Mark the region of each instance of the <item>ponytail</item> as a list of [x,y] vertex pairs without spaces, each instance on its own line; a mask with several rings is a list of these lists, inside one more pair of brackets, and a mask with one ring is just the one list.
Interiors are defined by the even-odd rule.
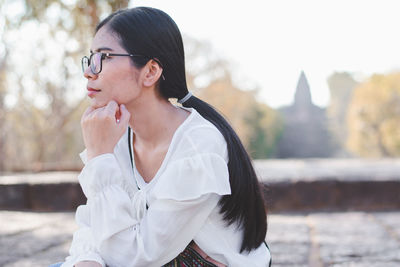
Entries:
[[223,135],[227,144],[228,154],[229,159],[228,166],[231,191],[231,195],[227,195],[222,197],[219,203],[221,213],[225,221],[230,225],[236,222],[239,228],[243,230],[243,238],[240,252],[246,251],[250,251],[260,246],[266,237],[267,227],[266,212],[262,192],[251,160],[249,156],[236,133],[225,119],[212,106],[196,97],[192,96],[184,102],[182,106],[193,108],[206,119],[212,123]]

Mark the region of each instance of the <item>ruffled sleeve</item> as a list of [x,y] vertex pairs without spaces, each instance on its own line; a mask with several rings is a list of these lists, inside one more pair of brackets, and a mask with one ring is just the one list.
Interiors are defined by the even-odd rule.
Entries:
[[203,154],[198,154],[171,162],[162,174],[153,191],[152,194],[156,199],[172,199],[182,201],[199,198],[201,196],[206,194],[213,193],[220,195],[229,195],[231,192],[229,180],[229,173],[227,164],[221,156],[215,153],[201,153]]
[[[82,189],[88,200],[86,205],[79,206],[76,212],[75,219],[79,229],[74,233],[72,243],[69,251],[69,255],[62,266],[65,267],[71,267],[78,262],[83,261],[96,261],[105,267],[105,263],[98,248],[96,240],[103,235],[93,231],[92,220],[97,220],[97,215],[92,213],[92,209],[93,203],[98,195],[105,190],[115,189],[123,191],[122,198],[125,200],[134,195],[135,189],[122,174],[118,163],[115,158],[114,154],[104,154],[87,161],[86,150],[79,154],[85,166],[78,177]],[[132,209],[128,200],[127,208]],[[108,167],[102,168],[105,164]]]
[[63,262],[62,267],[73,267],[77,263],[83,261],[94,261],[99,263],[103,266],[105,266],[104,262],[95,246],[93,235],[93,233],[90,227],[90,222],[89,205],[82,205],[77,208],[75,219],[78,225],[79,229],[74,233],[72,243],[69,252],[70,255],[66,258],[64,264]]
[[81,173],[78,177],[81,187],[85,195],[88,199],[92,198],[104,189],[111,185],[115,185],[117,184],[123,188],[125,192],[129,194],[130,197],[133,197],[133,194],[137,191],[131,182],[129,182],[128,178],[122,176],[121,169],[113,153],[107,153],[96,157],[87,162]]
[[137,191],[132,198],[121,180],[121,174],[118,169],[112,155],[105,155],[94,160],[89,161],[84,170],[80,179],[81,184],[90,202],[88,206],[90,210],[90,229],[93,234],[93,243],[96,250],[107,265],[112,266],[161,266],[167,263],[177,256],[194,238],[203,226],[212,212],[217,208],[221,195],[230,194],[228,172],[225,160],[217,155],[205,153],[170,162],[157,178],[154,189],[149,192],[153,197],[148,209],[143,209],[142,204],[146,202],[146,194],[142,191]]

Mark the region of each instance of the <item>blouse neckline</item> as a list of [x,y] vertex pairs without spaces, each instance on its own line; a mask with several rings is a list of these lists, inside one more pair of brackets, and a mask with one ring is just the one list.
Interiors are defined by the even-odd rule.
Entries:
[[134,177],[136,180],[137,184],[140,189],[142,189],[148,185],[148,182],[146,182],[138,170],[137,171],[136,165],[133,165]]
[[[143,178],[143,177],[138,171],[136,167],[133,150],[133,144],[132,140],[130,141],[132,154],[132,161],[134,180],[135,178],[136,183],[139,187],[140,190],[144,189],[149,187],[149,185],[154,184],[153,181],[157,180],[162,170],[165,166],[170,156],[173,146],[174,148],[174,143],[177,142],[176,140],[179,132],[181,131],[183,127],[191,121],[194,116],[196,112],[196,110],[192,108],[181,107],[177,107],[183,109],[190,112],[189,116],[181,123],[175,131],[173,135],[172,139],[168,147],[167,153],[166,154],[161,164],[161,165],[152,179],[148,182],[146,182]],[[131,139],[133,136],[133,131],[130,127],[131,135]],[[144,187],[140,187],[141,182],[143,182],[145,186]],[[138,178],[142,180],[143,181],[138,182]]]

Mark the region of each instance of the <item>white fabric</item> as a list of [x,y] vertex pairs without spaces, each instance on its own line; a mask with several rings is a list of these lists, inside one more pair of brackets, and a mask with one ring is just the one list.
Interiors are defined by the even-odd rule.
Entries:
[[140,188],[144,188],[148,184],[141,175],[136,168],[135,164],[134,167],[134,178],[135,178],[137,183],[139,187]]
[[175,258],[193,239],[203,251],[216,260],[229,266],[268,266],[270,255],[264,244],[249,253],[239,253],[243,233],[233,225],[226,227],[219,210],[218,203],[221,196],[231,194],[227,164],[228,160],[226,143],[222,135],[216,128],[193,109],[187,109],[191,113],[175,132],[164,161],[153,179],[148,183],[141,183],[142,187],[138,191],[131,164],[128,146],[128,132],[123,136],[116,146],[113,154],[103,154],[86,163],[86,152],[80,153],[85,166],[78,178],[84,193],[88,199],[86,204],[77,208],[76,219],[79,228],[74,234],[69,256],[62,267],[70,267],[79,261],[92,260],[111,267],[150,266],[159,267]]

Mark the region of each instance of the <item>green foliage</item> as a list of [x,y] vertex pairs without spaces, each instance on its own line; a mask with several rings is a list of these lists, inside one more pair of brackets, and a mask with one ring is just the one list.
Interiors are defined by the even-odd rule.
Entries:
[[247,123],[252,132],[250,136],[248,146],[248,150],[254,159],[263,159],[268,158],[275,154],[276,144],[283,131],[283,121],[278,112],[277,112],[266,105],[261,103],[256,103],[253,110],[250,113],[248,117]]

